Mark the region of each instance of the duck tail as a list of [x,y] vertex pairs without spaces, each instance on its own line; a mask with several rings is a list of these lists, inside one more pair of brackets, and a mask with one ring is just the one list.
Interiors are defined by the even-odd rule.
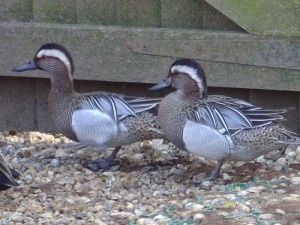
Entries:
[[3,156],[0,153],[0,191],[2,191],[14,186],[18,186],[20,184],[14,179],[17,178],[20,176],[19,172],[16,171],[12,169],[10,169],[4,160]]

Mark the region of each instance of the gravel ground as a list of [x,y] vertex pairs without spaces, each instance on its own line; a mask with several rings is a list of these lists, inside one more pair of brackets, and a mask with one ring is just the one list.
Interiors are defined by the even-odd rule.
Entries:
[[110,152],[98,153],[87,149],[74,152],[62,146],[70,141],[62,136],[30,132],[13,134],[8,132],[1,132],[0,137],[1,150],[10,166],[22,173],[19,186],[0,193],[0,224],[110,224],[151,225],[160,224],[164,225],[203,224],[300,224],[300,149],[289,148],[285,156],[273,163],[270,154],[259,158],[255,161],[246,163],[238,162],[226,162],[222,168],[223,178],[213,182],[207,181],[199,185],[194,182],[206,176],[214,166],[214,162],[208,161],[183,152],[160,140],[133,144],[122,148],[114,165],[107,171],[92,171],[83,167],[84,162],[101,158]]

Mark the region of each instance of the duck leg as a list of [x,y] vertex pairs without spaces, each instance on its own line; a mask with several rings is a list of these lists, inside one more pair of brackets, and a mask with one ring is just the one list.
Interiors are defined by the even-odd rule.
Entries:
[[222,159],[220,160],[218,160],[216,165],[210,176],[206,178],[199,180],[201,181],[197,181],[194,183],[199,184],[205,181],[215,180],[221,177],[220,170],[222,166],[224,160]]
[[109,167],[113,162],[117,154],[121,148],[121,146],[117,146],[109,156],[102,160],[100,160],[90,161],[86,162],[84,166],[91,170],[95,171],[100,170],[105,170],[109,168]]

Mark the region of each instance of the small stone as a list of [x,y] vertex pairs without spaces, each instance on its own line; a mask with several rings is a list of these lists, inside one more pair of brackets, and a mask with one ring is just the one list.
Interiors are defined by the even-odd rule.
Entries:
[[22,222],[24,217],[23,218],[23,214],[19,212],[16,212],[12,214],[9,218],[9,220],[17,222]]
[[140,218],[135,222],[139,225],[144,225],[144,223],[146,219],[147,218]]
[[299,199],[299,195],[297,198],[297,196],[293,196],[292,195],[288,196],[284,197],[283,196],[282,201],[292,202],[297,201],[298,203]]
[[170,218],[164,215],[160,214],[156,216],[153,218],[154,221],[159,223],[160,224],[167,224],[168,221],[170,221]]
[[50,165],[53,167],[58,167],[60,165],[60,161],[57,159],[55,158],[51,160]]
[[41,217],[48,219],[54,218],[52,217],[54,216],[52,212],[46,212],[42,214],[41,213]]
[[269,220],[274,219],[274,215],[269,213],[265,214],[261,214],[259,217],[260,219],[265,220]]
[[281,166],[285,166],[287,161],[286,162],[286,158],[278,158],[280,159],[276,160],[277,161],[273,163],[276,165]]
[[75,200],[71,198],[67,198],[66,201],[71,204],[74,204],[75,202]]
[[265,159],[264,155],[261,156],[256,159],[256,161],[263,164],[266,163],[266,159]]
[[291,178],[291,183],[294,185],[300,185],[300,177],[295,177]]
[[193,217],[194,220],[198,222],[206,220],[205,219],[205,215],[201,213],[196,213]]
[[284,211],[280,209],[276,209],[275,211],[277,214],[284,215],[286,214],[285,211]]
[[30,174],[26,174],[28,175],[25,175],[24,179],[26,183],[31,183],[31,182],[33,178]]
[[35,205],[37,204],[33,205],[27,209],[30,213],[37,215],[43,213],[44,211],[43,207],[40,205]]
[[105,223],[99,219],[96,219],[94,222],[95,224],[100,225],[106,225],[108,223]]
[[18,212],[25,212],[26,210],[26,208],[22,206],[20,206],[15,210]]
[[285,194],[286,192],[286,190],[282,189],[278,189],[277,188],[276,193],[281,194]]
[[91,201],[91,199],[87,197],[84,196],[80,198],[80,201],[83,203],[87,203]]
[[259,193],[264,189],[266,188],[263,186],[254,186],[256,187],[251,187],[247,189],[248,192],[255,193]]
[[102,210],[103,209],[103,205],[102,204],[98,204],[94,206],[94,210],[97,212]]
[[133,193],[129,193],[129,194],[123,197],[121,195],[121,198],[123,198],[128,201],[131,202],[138,197],[134,194]]
[[212,186],[214,184],[210,181],[205,181],[201,183],[201,186],[208,187]]
[[55,157],[59,158],[64,157],[68,157],[68,154],[62,149],[58,149],[55,153]]
[[222,211],[217,214],[224,217],[229,215],[231,213]]
[[249,192],[245,190],[242,190],[238,192],[237,195],[238,196],[245,196],[249,194]]
[[181,193],[185,194],[186,192],[186,187],[183,185],[179,185],[177,188],[177,193]]
[[113,218],[119,219],[134,218],[134,214],[130,212],[113,212],[109,215]]
[[153,139],[151,143],[152,147],[155,147],[153,148],[158,147],[163,144],[164,140],[162,139]]
[[236,206],[236,208],[240,211],[241,211],[249,213],[251,210],[249,207],[244,204],[240,203],[239,202]]
[[147,218],[143,221],[143,225],[159,225],[159,223],[158,223],[153,220],[149,218]]
[[190,211],[184,211],[181,213],[181,217],[182,215],[183,220],[190,220],[192,217],[192,212]]
[[295,158],[296,161],[300,163],[300,152]]
[[297,146],[296,151],[297,154],[300,154],[300,146]]
[[197,212],[201,211],[204,207],[203,205],[196,203],[187,203],[185,206],[185,208],[193,212]]
[[226,173],[223,173],[223,180],[227,181],[231,181],[232,180],[231,176]]
[[288,153],[287,154],[288,157],[293,159],[294,157],[295,159],[296,154],[297,156],[296,152],[293,151]]
[[144,154],[135,154],[130,158],[135,162],[139,162],[144,158]]
[[134,207],[134,205],[133,204],[129,202],[129,204],[128,202],[126,207],[128,210],[132,210]]
[[142,215],[143,215],[144,212],[138,209],[135,209],[134,212],[134,214],[140,217]]

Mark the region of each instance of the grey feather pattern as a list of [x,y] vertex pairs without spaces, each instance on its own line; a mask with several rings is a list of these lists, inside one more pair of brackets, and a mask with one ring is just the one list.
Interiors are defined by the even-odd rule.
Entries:
[[193,106],[193,110],[188,112],[188,119],[195,122],[202,124],[221,131],[225,131],[225,134],[232,134],[244,129],[265,126],[278,120],[283,119],[282,114],[286,111],[282,110],[265,110],[258,107],[253,106],[249,103],[241,100],[228,97],[224,96],[208,96],[207,98],[202,100],[198,102]]
[[125,96],[120,94],[101,92],[97,92],[93,93],[88,93],[88,95],[82,94],[82,98],[80,103],[74,107],[74,110],[87,109],[96,109],[107,114],[117,123],[121,120],[128,116],[136,116],[136,114],[147,111],[159,105],[161,98],[149,98],[137,97]]

